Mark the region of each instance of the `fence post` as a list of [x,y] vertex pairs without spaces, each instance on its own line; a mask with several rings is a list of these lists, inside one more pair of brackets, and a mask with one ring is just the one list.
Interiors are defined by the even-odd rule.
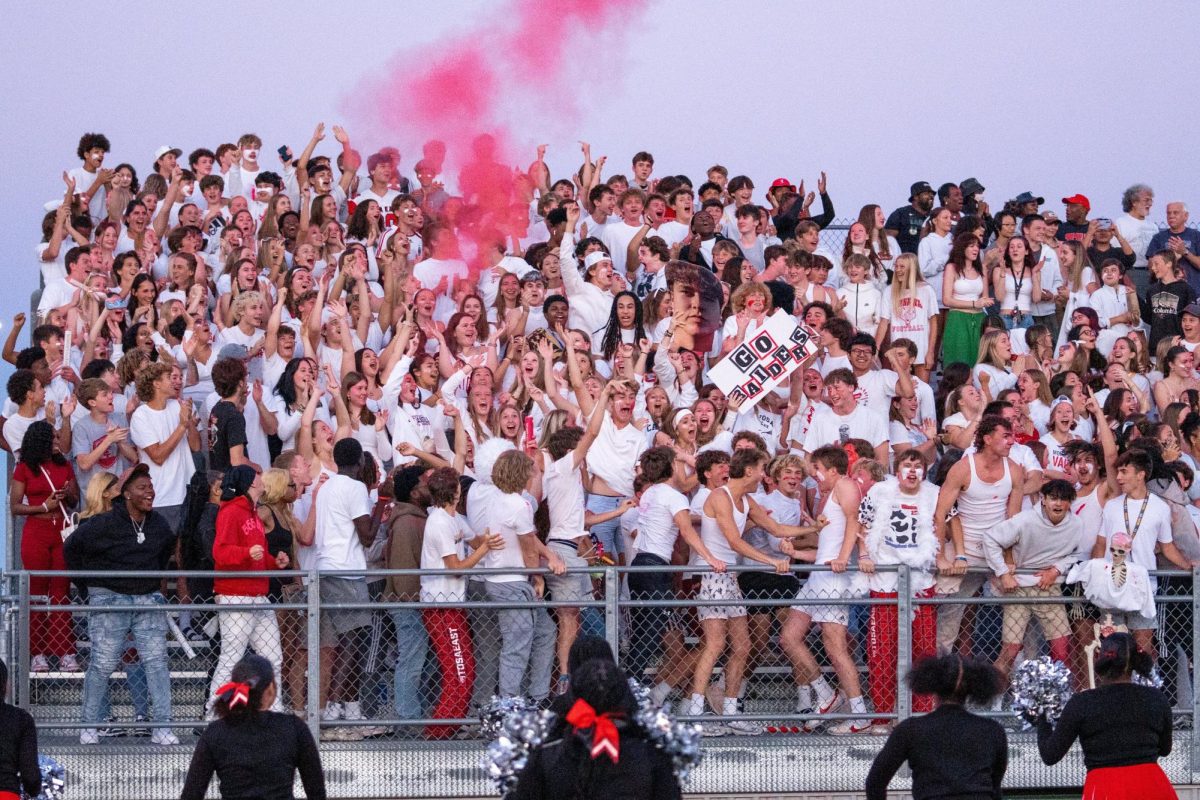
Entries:
[[30,620],[30,577],[28,571],[21,571],[18,576],[19,591],[18,610],[18,621],[16,633],[16,664],[17,678],[14,682],[14,705],[27,709],[30,702],[29,684],[30,680],[30,654],[29,649],[31,625]]
[[1200,742],[1197,738],[1200,733],[1200,636],[1196,636],[1195,632],[1200,629],[1200,573],[1200,566],[1194,566],[1192,570],[1191,604],[1192,610],[1193,651],[1191,655],[1192,665],[1193,698],[1191,736],[1191,770],[1195,782],[1195,773],[1200,772]]
[[306,710],[308,726],[315,740],[320,742],[320,630],[319,573],[314,569],[309,571],[307,578],[307,603],[306,624],[308,645],[307,654],[307,695]]
[[898,566],[897,603],[897,642],[896,699],[895,709],[900,721],[911,717],[911,696],[906,685],[906,678],[911,666],[912,644],[912,631],[914,604],[911,588],[911,575],[909,566],[902,564]]
[[606,638],[619,665],[620,661],[619,635],[620,621],[619,601],[620,595],[620,576],[615,566],[605,567],[604,591],[605,595],[605,624]]
[[[0,595],[9,598],[0,602],[0,653],[6,664],[15,664],[11,621],[18,607],[12,598],[12,583],[11,576],[5,573],[0,573]],[[12,693],[6,692],[0,694],[0,702],[8,701],[11,694],[15,695],[15,688]]]

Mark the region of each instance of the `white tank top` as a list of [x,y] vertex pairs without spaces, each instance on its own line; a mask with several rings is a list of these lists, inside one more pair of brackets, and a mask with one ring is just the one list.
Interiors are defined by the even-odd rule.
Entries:
[[826,564],[839,556],[843,544],[847,520],[842,508],[836,501],[832,490],[820,513],[827,518],[828,524],[819,531],[815,563],[819,565]]
[[970,473],[970,481],[966,489],[959,494],[957,505],[965,539],[980,541],[985,531],[1000,523],[1006,518],[1008,498],[1012,490],[1012,480],[1007,457],[1003,464],[1004,471],[1001,479],[994,483],[987,483],[980,478],[975,469],[975,455],[967,456]]
[[[738,563],[738,555],[721,531],[718,523],[715,517],[711,517],[706,513],[702,513],[701,518],[700,535],[703,542],[715,558],[730,564]],[[748,502],[743,498],[744,508],[740,510],[727,487],[721,487],[719,491],[724,491],[731,502],[733,520],[740,537],[744,533],[748,515]]]
[[1001,306],[1004,311],[1015,307],[1022,312],[1029,313],[1031,309],[1031,297],[1033,285],[1033,271],[1027,268],[1021,276],[1016,270],[1002,267],[1004,272],[1005,296]]
[[953,299],[960,301],[967,302],[978,300],[982,297],[984,286],[983,280],[981,276],[970,278],[963,277],[956,272],[956,276],[952,286],[952,293]]
[[1072,504],[1072,512],[1081,523],[1080,534],[1080,540],[1077,546],[1075,555],[1082,560],[1087,560],[1091,558],[1091,552],[1101,528],[1103,508],[1099,500],[1099,486],[1086,496],[1079,498]]

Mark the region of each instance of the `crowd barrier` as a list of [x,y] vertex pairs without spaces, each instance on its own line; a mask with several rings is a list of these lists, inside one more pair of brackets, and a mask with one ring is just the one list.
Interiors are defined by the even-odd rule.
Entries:
[[[532,619],[533,632],[521,647],[528,659],[524,691],[555,689],[556,620],[560,614],[578,616],[581,631],[606,637],[625,667],[631,667],[639,641],[665,630],[663,653],[646,674],[652,684],[663,678],[677,687],[672,696],[676,713],[690,692],[692,668],[702,648],[698,610],[730,603],[694,597],[700,567],[606,567],[569,570],[592,578],[594,598],[578,602],[489,600],[471,590],[465,603],[445,604],[390,600],[382,591],[387,579],[417,578],[447,571],[384,570],[359,573],[284,571],[235,574],[267,576],[284,581],[284,590],[268,604],[193,602],[180,590],[229,573],[169,572],[142,574],[161,579],[164,592],[161,604],[88,603],[77,588],[91,573],[17,571],[4,573],[0,602],[0,642],[9,664],[11,701],[33,712],[47,751],[58,749],[86,758],[150,747],[149,731],[169,726],[184,740],[184,747],[155,749],[184,769],[192,735],[202,726],[225,639],[236,650],[253,639],[250,625],[279,629],[280,652],[271,655],[269,644],[255,647],[279,661],[282,705],[302,715],[324,748],[352,765],[397,753],[415,769],[452,769],[463,782],[451,794],[489,793],[477,761],[484,747],[475,710],[497,690],[499,656],[513,620]],[[717,659],[705,715],[694,719],[724,735],[704,740],[712,756],[695,777],[712,791],[823,790],[822,780],[845,781],[846,775],[829,776],[817,764],[831,758],[856,758],[863,773],[884,737],[864,734],[830,736],[830,728],[842,720],[863,717],[848,712],[821,715],[797,709],[793,668],[781,641],[783,621],[797,601],[793,592],[779,592],[748,601],[751,637],[742,707],[736,715],[722,715],[719,692],[731,652]],[[928,629],[911,622],[922,608],[966,607],[955,648],[987,659],[999,656],[1002,609],[1019,605],[1080,605],[1080,598],[1025,598],[985,593],[974,598],[910,597],[908,568],[899,567],[897,597],[821,596],[805,603],[847,609],[850,651],[873,721],[901,720],[921,710],[902,684],[914,652],[928,646]],[[78,745],[82,721],[85,673],[64,670],[59,656],[37,670],[30,640],[64,632],[70,640],[49,642],[53,651],[68,650],[86,671],[99,616],[134,612],[161,620],[171,684],[172,717],[164,721],[151,701],[144,663],[123,645],[121,662],[107,684],[100,746]],[[1165,768],[1176,783],[1200,782],[1200,749],[1189,734],[1200,717],[1199,687],[1189,666],[1200,657],[1193,631],[1200,618],[1200,604],[1191,589],[1194,573],[1160,572],[1158,647],[1165,689],[1175,708],[1177,751]],[[1036,748],[1006,706],[980,710],[1005,722],[1021,759],[1021,786],[1061,785],[1063,769],[1036,764]],[[630,599],[627,583],[632,574],[649,571],[672,573],[676,599]],[[452,648],[431,641],[420,617],[451,607],[465,612]],[[371,590],[368,602],[321,602],[322,584],[364,578]],[[329,624],[359,632],[332,652],[308,646]],[[831,685],[840,683],[819,631],[812,630],[805,641]],[[437,797],[441,783],[429,777],[434,789],[380,787],[381,796]],[[32,589],[65,579],[72,586],[64,599]],[[1047,645],[1037,634],[1026,636],[1025,656],[1045,654]],[[342,702],[339,715],[319,702],[323,687]],[[797,566],[793,573],[801,580],[828,567]],[[868,669],[870,659],[893,665],[881,676]],[[373,796],[357,784],[345,797]],[[761,569],[730,567],[740,577]],[[745,772],[747,758],[766,770]],[[483,578],[495,571],[471,570],[471,577]]]

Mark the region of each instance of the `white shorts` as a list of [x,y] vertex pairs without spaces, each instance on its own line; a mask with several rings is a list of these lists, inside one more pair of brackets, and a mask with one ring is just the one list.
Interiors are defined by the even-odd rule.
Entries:
[[[798,593],[796,599],[800,601],[811,601],[825,599],[851,597],[851,575],[847,573],[816,572],[810,574],[807,580]],[[792,609],[807,615],[816,623],[828,623],[848,626],[851,606],[847,605],[819,605],[810,603],[793,604]]]
[[[697,594],[697,600],[714,601],[729,601],[737,603],[743,602],[744,597],[734,574],[727,573],[704,573],[701,578],[700,588]],[[743,605],[697,605],[697,614],[700,619],[727,619],[747,616],[747,608]]]

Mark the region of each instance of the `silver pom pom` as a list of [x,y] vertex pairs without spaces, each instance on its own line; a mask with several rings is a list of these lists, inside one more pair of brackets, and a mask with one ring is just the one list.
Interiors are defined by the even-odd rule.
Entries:
[[1133,672],[1131,676],[1131,682],[1138,685],[1145,686],[1161,690],[1164,684],[1162,676],[1158,669],[1157,665],[1153,665],[1150,676],[1144,676],[1137,672]]
[[531,751],[543,742],[554,718],[552,712],[537,709],[523,698],[515,697],[506,698],[494,697],[492,701],[481,713],[481,727],[486,737],[491,740],[481,764],[488,775],[496,784],[501,796],[505,795],[515,787],[519,775],[526,765]]
[[42,781],[42,791],[36,798],[31,798],[23,792],[21,796],[23,800],[63,800],[66,773],[64,768],[54,759],[47,756],[39,755],[38,760]]
[[1039,719],[1045,719],[1052,724],[1056,722],[1072,693],[1071,671],[1060,662],[1053,661],[1048,657],[1044,656],[1035,660],[1027,660],[1013,672],[1010,690],[1013,700],[1013,711],[1026,722],[1027,727]]
[[658,748],[671,757],[674,772],[681,784],[686,783],[692,770],[698,765],[701,759],[700,744],[702,727],[697,724],[680,723],[654,705],[651,699],[649,688],[630,677],[629,684],[638,706],[636,720],[646,732],[648,737]]

